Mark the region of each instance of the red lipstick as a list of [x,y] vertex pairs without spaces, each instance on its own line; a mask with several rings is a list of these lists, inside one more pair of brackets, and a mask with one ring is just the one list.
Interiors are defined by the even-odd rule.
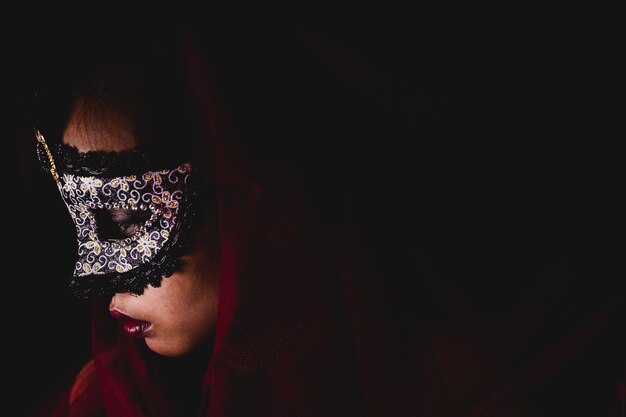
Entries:
[[112,309],[110,312],[111,316],[120,322],[123,330],[130,336],[136,338],[141,338],[146,336],[147,331],[151,328],[152,324],[150,322],[137,320],[117,310]]

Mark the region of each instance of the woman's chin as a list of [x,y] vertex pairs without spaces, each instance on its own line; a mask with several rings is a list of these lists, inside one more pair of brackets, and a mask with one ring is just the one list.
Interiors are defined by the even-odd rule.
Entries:
[[145,340],[148,348],[155,353],[162,356],[171,357],[175,357],[182,356],[190,352],[191,347],[183,344],[172,343],[172,341],[167,341],[159,340],[159,338],[146,338]]

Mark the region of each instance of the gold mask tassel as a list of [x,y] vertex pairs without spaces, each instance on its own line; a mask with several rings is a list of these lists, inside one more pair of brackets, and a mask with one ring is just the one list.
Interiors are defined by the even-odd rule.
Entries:
[[58,183],[59,179],[58,173],[56,167],[52,154],[45,140],[43,134],[39,130],[35,129],[37,140],[42,146],[48,160],[49,168],[51,174],[54,180]]

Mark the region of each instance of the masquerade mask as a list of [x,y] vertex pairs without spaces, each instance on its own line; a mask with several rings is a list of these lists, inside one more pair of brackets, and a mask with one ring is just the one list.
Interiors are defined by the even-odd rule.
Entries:
[[78,256],[70,286],[76,296],[85,297],[94,294],[112,295],[117,292],[129,292],[141,295],[147,285],[160,286],[161,278],[171,276],[176,267],[179,257],[190,248],[189,228],[192,216],[192,206],[196,197],[191,164],[186,162],[173,169],[149,170],[146,156],[136,151],[121,154],[97,152],[79,153],[75,148],[59,144],[54,156],[41,135],[38,131],[38,154],[53,177],[75,225],[77,234]]

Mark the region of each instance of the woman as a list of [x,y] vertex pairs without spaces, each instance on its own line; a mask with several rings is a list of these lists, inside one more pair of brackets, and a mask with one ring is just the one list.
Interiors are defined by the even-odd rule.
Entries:
[[[175,31],[162,37],[107,37],[99,44],[90,39],[89,53],[72,63],[68,97],[43,90],[37,96],[44,110],[34,122],[39,159],[57,186],[77,232],[77,256],[69,287],[77,297],[93,299],[92,357],[78,374],[52,411],[47,407],[40,411],[45,415],[170,416],[318,416],[381,415],[383,409],[395,408],[391,415],[403,415],[410,393],[406,378],[393,377],[395,359],[386,342],[384,310],[376,311],[377,282],[358,270],[358,249],[345,239],[352,233],[341,212],[342,201],[321,202],[310,173],[292,169],[307,158],[284,162],[272,152],[284,145],[264,136],[261,147],[251,141],[242,148],[218,121],[205,52],[193,33]],[[323,184],[326,176],[317,172],[313,178]],[[332,225],[333,235],[323,224]]]
[[[579,180],[572,158],[559,159],[564,143],[546,140],[548,118],[561,130],[577,106],[562,99],[562,114],[555,114],[539,75],[506,68],[499,36],[477,40],[463,31],[467,49],[456,40],[439,48],[424,40],[422,62],[409,64],[414,37],[358,29],[376,59],[376,67],[350,60],[340,42],[311,30],[292,44],[278,28],[260,21],[241,32],[216,30],[214,46],[224,44],[217,60],[191,38],[172,43],[153,40],[135,50],[132,38],[104,39],[104,50],[88,40],[87,54],[58,65],[77,88],[69,100],[52,100],[48,110],[68,108],[67,114],[46,112],[35,121],[43,165],[56,167],[63,207],[75,215],[67,229],[78,233],[78,252],[70,287],[77,296],[93,298],[92,358],[71,382],[57,407],[44,407],[43,414],[97,415],[322,416],[442,416],[575,415],[624,415],[623,280],[616,265],[615,247],[603,242],[611,234],[582,218],[611,222],[611,216],[591,216],[580,202],[584,181],[564,181],[563,171]],[[257,49],[261,29],[282,41],[289,52],[279,66],[271,48]],[[288,78],[298,57],[314,77]],[[316,60],[289,47],[300,42],[318,53]],[[129,203],[131,196],[156,200],[156,206]],[[210,76],[224,63],[216,93]],[[175,204],[162,224],[164,201]],[[248,60],[232,60],[246,44]],[[238,134],[225,127],[224,107]],[[333,77],[323,78],[323,66],[332,67]],[[103,246],[121,240],[116,252]],[[497,74],[488,66],[498,56]],[[483,62],[471,68],[458,62]],[[40,102],[56,95],[41,93]]]

